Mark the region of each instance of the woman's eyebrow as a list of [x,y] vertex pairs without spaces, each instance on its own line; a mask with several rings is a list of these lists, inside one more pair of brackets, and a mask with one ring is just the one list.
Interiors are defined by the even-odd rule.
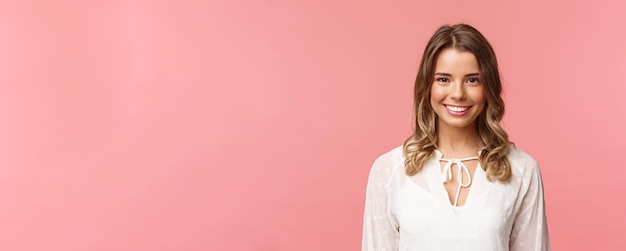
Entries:
[[[480,76],[480,73],[468,73],[470,74],[466,74],[465,77],[469,77]],[[452,76],[452,74],[440,72],[436,72],[435,75],[450,76]]]

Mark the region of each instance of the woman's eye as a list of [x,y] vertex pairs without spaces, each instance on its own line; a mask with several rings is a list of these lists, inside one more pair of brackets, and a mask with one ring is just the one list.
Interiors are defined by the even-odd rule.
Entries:
[[446,83],[450,81],[446,78],[437,78],[436,81],[439,82]]
[[471,83],[478,83],[479,81],[479,79],[477,78],[472,78],[468,79],[468,82]]

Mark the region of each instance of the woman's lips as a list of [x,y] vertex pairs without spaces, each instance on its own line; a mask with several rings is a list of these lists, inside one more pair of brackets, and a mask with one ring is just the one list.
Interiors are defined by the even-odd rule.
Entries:
[[471,107],[472,106],[458,106],[448,105],[444,105],[449,113],[456,116],[460,116],[464,115],[468,112]]

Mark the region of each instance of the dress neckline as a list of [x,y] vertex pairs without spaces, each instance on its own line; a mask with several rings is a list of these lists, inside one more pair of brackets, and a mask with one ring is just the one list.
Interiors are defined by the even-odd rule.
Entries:
[[[474,187],[469,188],[472,184],[475,179],[478,169],[481,168],[480,163],[478,163],[474,172],[474,180],[468,168],[463,162],[473,160],[479,160],[480,151],[477,152],[478,156],[474,156],[462,158],[443,158],[443,153],[437,149],[435,149],[438,166],[441,170],[440,170],[442,185],[444,191],[447,198],[448,204],[450,204],[450,198],[444,184],[452,179],[452,166],[455,165],[458,167],[457,176],[459,178],[458,185],[455,197],[454,202],[451,206],[456,209],[457,208],[462,208],[467,205],[470,200]],[[460,194],[462,188],[468,188],[469,190],[464,204],[458,207],[458,202]],[[464,183],[463,174],[464,172],[468,178]],[[441,167],[441,161],[447,162],[442,169]]]

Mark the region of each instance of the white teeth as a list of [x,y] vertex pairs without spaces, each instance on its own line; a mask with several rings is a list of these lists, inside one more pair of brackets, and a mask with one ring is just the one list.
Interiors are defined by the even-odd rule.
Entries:
[[461,107],[449,106],[445,106],[450,110],[456,112],[462,112],[470,108],[468,107]]

